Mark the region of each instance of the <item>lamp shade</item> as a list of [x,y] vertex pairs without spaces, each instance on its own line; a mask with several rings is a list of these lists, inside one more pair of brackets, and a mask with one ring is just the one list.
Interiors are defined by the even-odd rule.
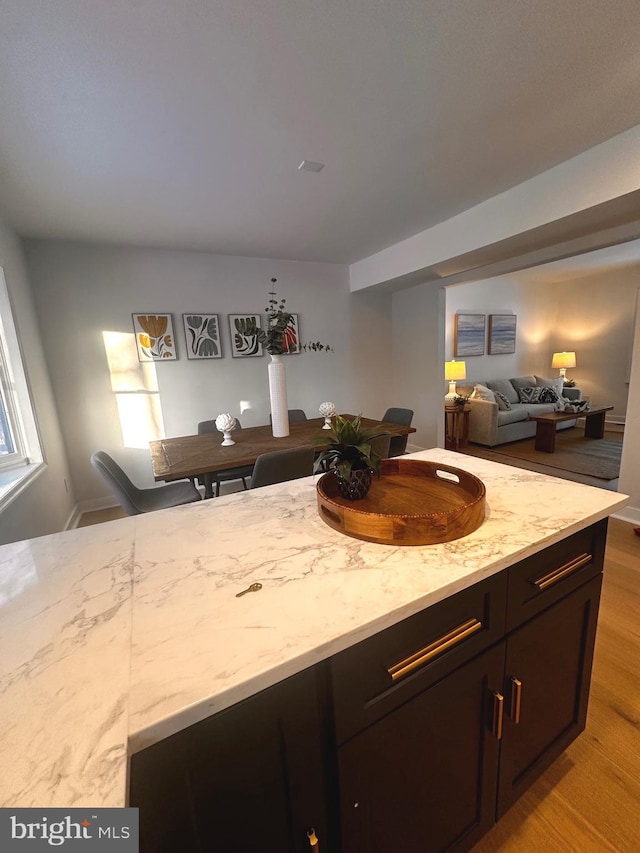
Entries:
[[452,381],[462,380],[466,378],[466,363],[463,361],[457,361],[454,360],[445,362],[445,380]]
[[552,368],[563,369],[572,368],[576,368],[576,359],[575,352],[564,352],[558,352],[553,354],[552,363]]

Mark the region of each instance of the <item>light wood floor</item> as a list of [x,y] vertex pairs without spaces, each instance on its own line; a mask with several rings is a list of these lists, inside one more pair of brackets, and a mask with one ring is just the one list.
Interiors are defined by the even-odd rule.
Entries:
[[640,849],[640,537],[633,534],[632,525],[611,518],[606,548],[604,581],[597,635],[590,703],[586,730],[473,849],[473,853],[601,853],[638,853]]

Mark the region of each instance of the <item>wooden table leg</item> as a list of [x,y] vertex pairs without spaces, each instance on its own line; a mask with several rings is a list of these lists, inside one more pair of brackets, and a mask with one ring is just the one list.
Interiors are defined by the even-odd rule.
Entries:
[[203,482],[205,490],[204,497],[206,499],[213,498],[213,477],[210,473],[200,475],[199,479]]
[[556,426],[555,422],[542,421],[538,421],[536,426],[535,443],[535,450],[549,453],[553,453],[555,449],[556,431]]
[[604,434],[605,418],[605,412],[603,412],[592,414],[585,412],[585,429],[584,434],[585,438],[602,439]]

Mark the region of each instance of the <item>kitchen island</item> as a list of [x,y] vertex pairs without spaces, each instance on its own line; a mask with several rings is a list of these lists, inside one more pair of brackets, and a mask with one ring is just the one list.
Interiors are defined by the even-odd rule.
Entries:
[[[443,545],[412,547],[377,545],[346,537],[326,526],[318,515],[313,477],[7,546],[0,547],[0,682],[2,686],[0,803],[4,806],[117,806],[126,804],[128,758],[260,693],[478,584],[606,518],[627,502],[623,495],[437,449],[413,456],[460,467],[482,479],[488,492],[486,522],[471,535]],[[236,598],[236,594],[257,581],[262,590]]]

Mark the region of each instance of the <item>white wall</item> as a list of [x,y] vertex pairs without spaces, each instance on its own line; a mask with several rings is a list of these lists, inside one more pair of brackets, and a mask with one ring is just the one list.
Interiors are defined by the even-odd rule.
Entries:
[[623,447],[619,491],[633,496],[629,505],[618,514],[623,518],[640,526],[640,489],[638,484],[640,468],[640,445],[638,425],[640,421],[640,305],[637,304],[635,314],[635,329],[634,344],[630,374],[630,386],[627,409],[627,417]]
[[[108,503],[107,491],[90,467],[89,457],[98,447],[114,454],[140,486],[153,486],[148,449],[125,448],[102,337],[103,330],[132,333],[132,312],[172,313],[179,360],[155,363],[166,436],[195,434],[198,422],[226,411],[240,417],[243,427],[268,423],[267,355],[261,358],[231,358],[227,314],[265,311],[271,277],[278,278],[277,295],[286,297],[289,310],[299,314],[301,340],[319,340],[336,348],[334,353],[304,353],[286,358],[289,407],[302,408],[313,418],[322,400],[334,401],[339,410],[376,416],[395,401],[388,393],[391,345],[390,298],[376,294],[350,294],[346,266],[223,256],[206,253],[33,240],[26,242],[26,255],[68,454],[71,473],[79,502],[84,509]],[[218,313],[222,331],[224,358],[195,361],[186,358],[181,314],[197,312]],[[250,407],[241,413],[241,401],[247,401]]]
[[393,339],[393,385],[392,396],[397,406],[412,408],[414,412],[413,424],[417,432],[409,436],[408,449],[437,447],[444,445],[443,408],[444,391],[440,391],[439,375],[443,363],[444,291],[439,285],[424,284],[394,294],[392,301]]
[[3,267],[17,331],[46,465],[43,473],[27,485],[0,514],[0,544],[53,533],[64,529],[73,511],[74,499],[59,422],[39,333],[36,315],[20,242],[12,231],[0,222],[0,266]]
[[[562,282],[554,287],[554,298],[558,307],[558,315],[554,335],[554,350],[571,350],[576,352],[576,368],[567,373],[576,380],[584,395],[595,401],[614,405],[614,409],[606,417],[625,423],[627,411],[636,301],[640,287],[640,265],[607,270]],[[631,435],[631,428],[625,438]]]

